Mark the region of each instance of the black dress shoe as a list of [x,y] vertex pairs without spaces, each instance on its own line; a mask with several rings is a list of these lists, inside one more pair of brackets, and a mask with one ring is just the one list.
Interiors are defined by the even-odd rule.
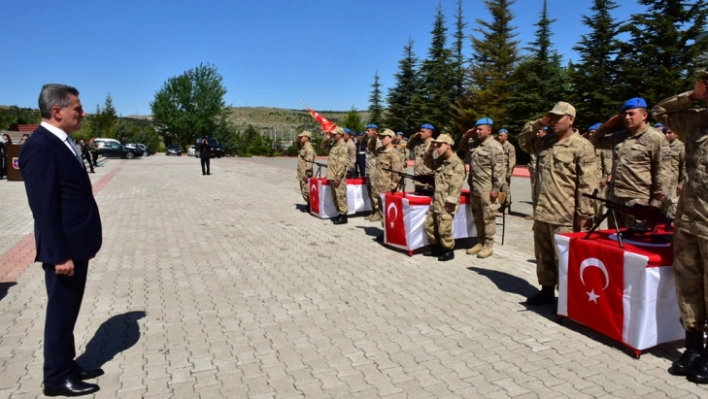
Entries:
[[105,374],[103,370],[100,368],[96,368],[98,369],[87,370],[83,369],[79,369],[79,370],[74,372],[74,374],[78,379],[83,380],[92,379],[96,378]]
[[700,364],[692,371],[687,375],[687,379],[692,382],[699,384],[708,384],[708,357],[707,359],[704,354],[701,358]]
[[454,259],[454,250],[450,249],[451,250],[444,250],[440,256],[438,257],[438,261],[448,261]]
[[71,374],[64,382],[56,386],[48,387],[45,386],[43,391],[45,396],[67,396],[71,397],[76,396],[81,396],[91,394],[96,392],[100,389],[98,385],[86,383],[79,380]]
[[691,349],[687,349],[683,354],[677,361],[673,363],[670,371],[672,375],[683,376],[688,376],[701,365],[701,351]]
[[536,295],[527,298],[526,303],[527,305],[534,306],[554,304],[556,303],[555,292],[555,287],[547,286],[543,286],[541,290]]
[[340,215],[333,223],[337,225],[342,224],[346,224],[348,223],[348,219],[347,215]]

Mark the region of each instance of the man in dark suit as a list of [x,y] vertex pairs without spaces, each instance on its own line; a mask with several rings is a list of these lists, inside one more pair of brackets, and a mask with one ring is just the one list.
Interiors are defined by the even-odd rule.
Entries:
[[199,145],[199,150],[201,166],[203,175],[210,175],[210,145],[208,141],[207,137],[202,137],[201,141]]
[[80,308],[85,286],[89,260],[96,255],[102,245],[102,228],[98,208],[93,196],[91,183],[78,150],[69,135],[79,130],[85,115],[76,88],[55,84],[43,85],[39,98],[39,106],[42,119],[41,125],[22,147],[19,156],[20,168],[24,181],[29,204],[34,218],[36,249],[36,261],[42,262],[48,298],[44,338],[44,394],[48,396],[77,396],[89,394],[99,390],[99,386],[82,381],[103,375],[102,369],[90,370],[82,369],[74,360],[76,356],[73,332]]

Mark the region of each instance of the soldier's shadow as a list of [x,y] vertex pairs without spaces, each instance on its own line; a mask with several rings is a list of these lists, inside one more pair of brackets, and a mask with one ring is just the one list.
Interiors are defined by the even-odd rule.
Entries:
[[383,229],[379,227],[374,227],[356,226],[357,228],[362,229],[363,229],[366,235],[372,237],[377,238],[383,235],[384,233]]
[[111,360],[118,354],[130,348],[136,344],[140,337],[140,328],[137,322],[147,314],[143,311],[133,311],[126,313],[113,316],[102,324],[98,329],[93,337],[87,345],[84,353],[79,356],[75,361],[83,367],[88,369],[99,367]]

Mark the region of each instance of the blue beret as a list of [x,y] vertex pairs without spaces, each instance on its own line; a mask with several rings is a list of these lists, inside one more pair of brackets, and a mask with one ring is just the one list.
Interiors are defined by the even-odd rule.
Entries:
[[548,129],[547,125],[546,127],[545,125],[542,130],[547,131]]
[[350,129],[345,127],[344,129],[343,127],[343,130],[346,134],[347,133],[351,134],[351,130]]
[[501,129],[497,132],[500,133],[507,133],[508,135],[508,130],[506,129]]
[[488,118],[483,118],[481,119],[480,119],[476,122],[475,127],[481,125],[493,125],[493,123],[492,119]]
[[665,134],[666,134],[669,129],[666,127],[662,127],[660,130]]
[[648,108],[646,101],[642,98],[633,98],[627,101],[626,101],[622,107],[621,112],[626,112],[627,110],[639,108]]
[[597,123],[593,125],[588,128],[588,131],[597,130],[601,125],[601,123]]
[[370,129],[370,128],[374,129],[378,129],[378,126],[375,124],[368,124],[366,127],[366,129]]
[[404,136],[403,135],[405,134],[402,132],[397,132],[396,135]]
[[660,123],[657,123],[653,126],[658,129],[659,128],[663,128],[664,126],[664,125]]
[[435,130],[433,125],[429,123],[424,123],[426,124],[421,125],[420,129],[426,128],[425,129]]

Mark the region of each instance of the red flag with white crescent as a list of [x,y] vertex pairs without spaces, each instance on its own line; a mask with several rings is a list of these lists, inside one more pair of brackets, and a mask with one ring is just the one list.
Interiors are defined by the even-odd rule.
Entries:
[[305,104],[306,107],[313,118],[321,125],[324,132],[330,132],[336,128],[337,126],[335,123],[330,121],[323,116],[316,112],[310,108]]
[[318,185],[318,179],[314,178],[309,178],[310,204],[310,209],[312,214],[319,216],[320,212],[320,201]]
[[384,219],[386,239],[386,243],[407,248],[406,231],[404,223],[403,197],[399,195],[388,193],[385,196],[385,212]]

